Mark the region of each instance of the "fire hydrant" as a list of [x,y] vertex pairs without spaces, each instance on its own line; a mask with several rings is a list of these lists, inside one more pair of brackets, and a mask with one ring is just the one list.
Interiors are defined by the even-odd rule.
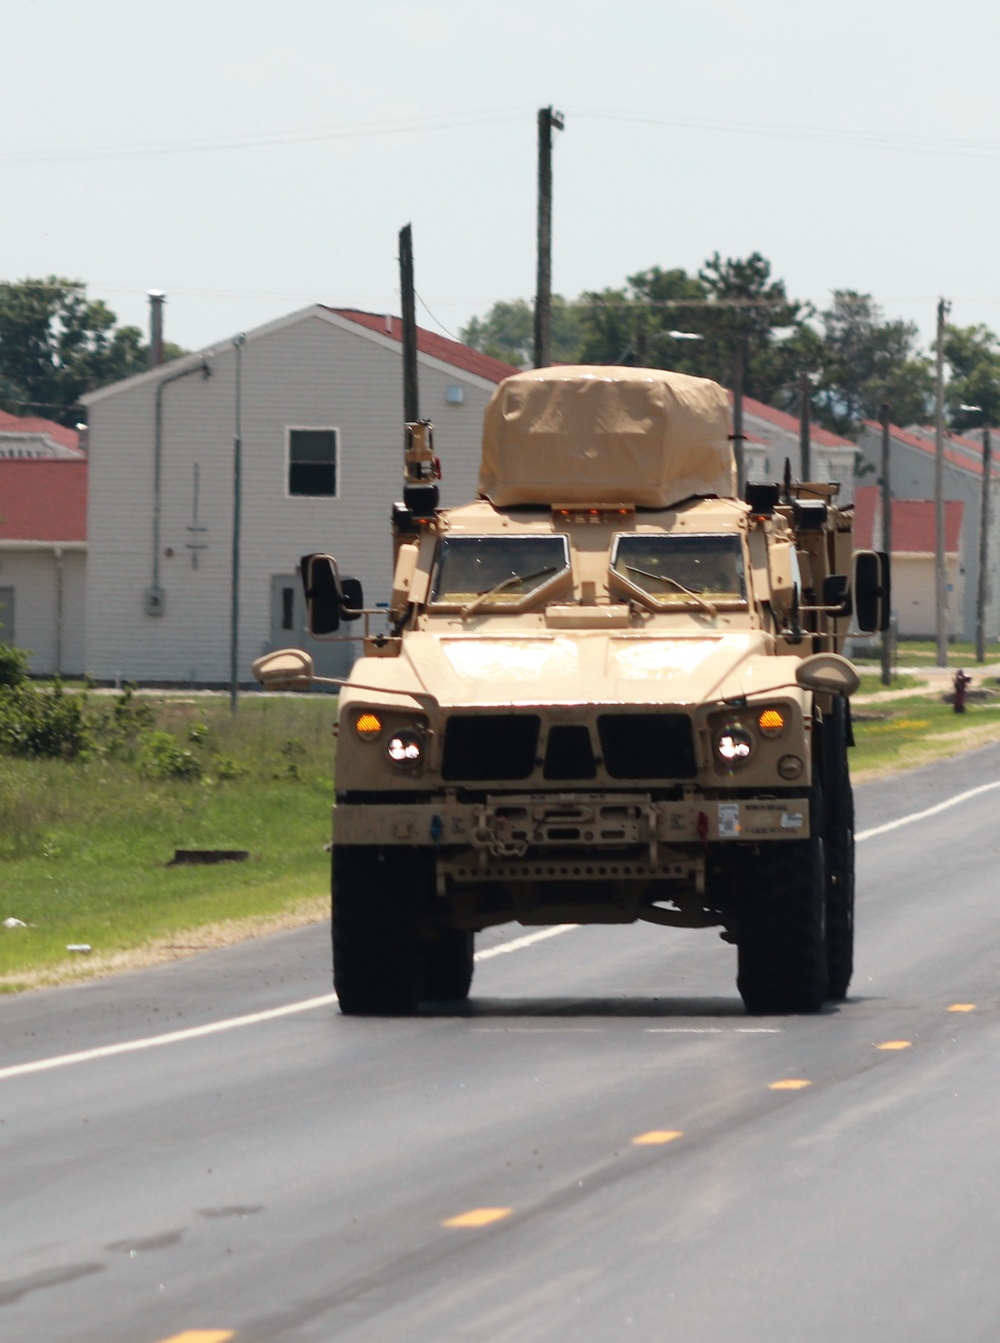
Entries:
[[954,713],[966,713],[966,694],[967,688],[971,683],[973,678],[965,673],[963,669],[958,669],[953,681],[954,693]]

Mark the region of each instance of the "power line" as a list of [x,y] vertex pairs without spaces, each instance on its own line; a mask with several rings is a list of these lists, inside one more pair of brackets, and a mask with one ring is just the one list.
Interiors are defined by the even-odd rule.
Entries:
[[[390,121],[276,132],[265,132],[207,138],[137,142],[99,146],[54,147],[10,151],[0,154],[0,166],[10,168],[135,158],[242,151],[261,148],[303,145],[353,139],[453,131],[520,121],[526,116],[521,109],[498,109],[472,113],[400,118]],[[650,115],[610,109],[571,109],[573,118],[693,131],[897,152],[993,159],[1000,157],[1000,141],[769,122]]]
[[790,124],[681,117],[664,117],[600,109],[571,109],[574,118],[740,135],[754,137],[801,141],[850,147],[967,157],[993,158],[1000,157],[1000,141],[943,137],[829,127],[814,127]]
[[389,122],[285,132],[249,134],[211,138],[87,147],[39,149],[12,151],[0,154],[0,164],[6,168],[199,153],[240,151],[275,146],[285,146],[372,137],[458,130],[522,120],[523,114],[519,109],[453,116],[415,117]]

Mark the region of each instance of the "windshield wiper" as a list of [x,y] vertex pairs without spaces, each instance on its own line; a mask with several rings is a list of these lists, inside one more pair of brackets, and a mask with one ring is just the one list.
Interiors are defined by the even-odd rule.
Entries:
[[562,566],[551,566],[523,576],[513,572],[509,576],[492,587],[479,594],[469,603],[462,608],[460,614],[463,620],[471,614],[492,597],[512,586],[558,572]]
[[625,567],[628,571],[665,584],[670,584],[685,595],[691,598],[708,612],[713,618],[718,614],[716,606],[695,591],[686,587],[677,580],[669,575],[652,573],[626,564]]

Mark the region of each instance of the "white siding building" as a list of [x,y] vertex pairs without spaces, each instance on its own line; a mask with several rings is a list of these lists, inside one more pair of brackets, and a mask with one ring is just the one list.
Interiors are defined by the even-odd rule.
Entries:
[[[391,577],[390,507],[401,496],[403,436],[401,331],[399,319],[316,305],[248,333],[239,351],[231,340],[87,395],[90,478],[88,527],[86,667],[97,680],[219,685],[229,682],[234,514],[234,444],[237,427],[237,366],[240,376],[241,497],[238,676],[249,684],[251,661],[264,651],[292,643],[308,647],[329,675],[345,670],[352,655],[345,645],[315,644],[303,632],[304,606],[296,568],[301,555],[320,549],[336,555],[343,573],[362,579],[367,606],[387,600]],[[423,329],[418,335],[421,414],[435,423],[435,448],[443,463],[442,502],[451,505],[475,496],[484,408],[496,384],[513,369]]]

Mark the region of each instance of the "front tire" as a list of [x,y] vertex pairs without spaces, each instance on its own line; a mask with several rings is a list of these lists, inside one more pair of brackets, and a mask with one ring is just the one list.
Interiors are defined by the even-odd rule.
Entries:
[[472,980],[474,965],[474,935],[470,930],[447,928],[425,947],[424,962],[424,999],[435,1002],[462,1001],[468,998]]
[[405,861],[410,850],[376,846],[334,846],[332,912],[333,977],[341,1011],[349,1015],[410,1015],[416,1011],[421,995],[423,960],[418,934],[418,911],[423,894],[422,867],[417,855],[412,863]]
[[822,762],[825,802],[826,900],[828,982],[827,996],[830,1001],[844,1001],[853,973],[855,885],[854,808],[847,753],[850,738],[849,709],[846,701],[839,697],[834,700],[831,712],[824,719],[822,730]]
[[820,805],[817,798],[812,808],[812,837],[804,841],[762,843],[749,864],[741,869],[737,924],[738,966],[737,985],[747,1011],[753,1015],[819,1012],[827,996],[827,955],[825,931],[825,877]]

